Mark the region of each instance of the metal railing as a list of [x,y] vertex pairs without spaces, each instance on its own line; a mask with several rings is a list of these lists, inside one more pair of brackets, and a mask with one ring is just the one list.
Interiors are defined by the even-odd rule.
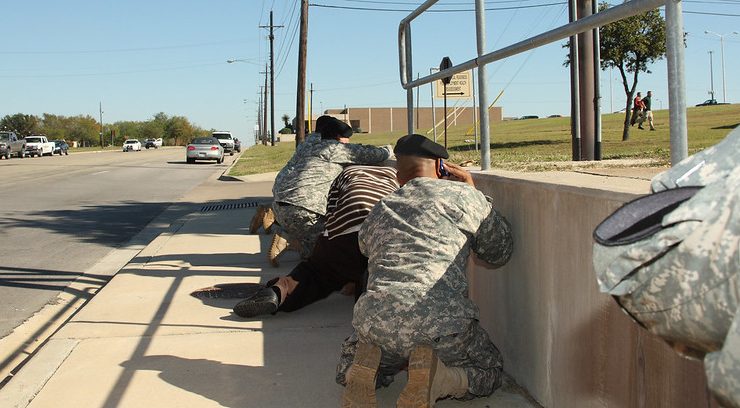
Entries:
[[413,88],[477,67],[478,71],[481,147],[481,166],[484,171],[490,169],[490,138],[488,116],[486,65],[556,41],[562,40],[613,22],[645,12],[665,5],[666,23],[666,52],[668,76],[671,162],[674,165],[688,156],[687,137],[684,60],[683,25],[681,0],[634,0],[618,5],[489,53],[484,54],[485,42],[485,10],[483,0],[476,0],[476,31],[478,51],[478,57],[435,73],[413,80],[411,29],[411,22],[439,0],[427,0],[400,22],[398,40],[400,77],[402,86],[407,92],[408,133],[413,133],[414,128],[413,107]]

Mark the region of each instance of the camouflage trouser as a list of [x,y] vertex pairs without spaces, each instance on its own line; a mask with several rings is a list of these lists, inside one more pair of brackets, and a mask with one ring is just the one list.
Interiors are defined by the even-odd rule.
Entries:
[[305,259],[309,257],[312,251],[318,237],[325,230],[325,217],[319,214],[298,206],[290,205],[281,205],[275,201],[272,207],[275,214],[275,217],[280,226],[280,230],[288,236],[287,238],[298,240],[301,244],[301,257]]
[[[468,393],[461,399],[468,399],[490,395],[501,386],[503,378],[503,360],[499,351],[490,340],[486,332],[476,321],[472,321],[465,332],[452,334],[433,338],[430,342],[434,348],[440,360],[448,367],[462,367],[466,372],[469,384]],[[377,384],[381,386],[388,386],[393,380],[394,375],[407,368],[408,362],[408,357],[415,344],[411,338],[403,339],[401,343],[405,343],[403,352],[388,350],[384,344],[361,338],[355,332],[342,344],[340,361],[337,367],[336,382],[342,385],[346,385],[345,376],[347,371],[352,363],[357,347],[358,341],[364,341],[375,344],[381,348],[382,353]],[[401,337],[398,332],[388,332],[386,338],[397,340]],[[396,348],[399,343],[395,342],[392,348]]]

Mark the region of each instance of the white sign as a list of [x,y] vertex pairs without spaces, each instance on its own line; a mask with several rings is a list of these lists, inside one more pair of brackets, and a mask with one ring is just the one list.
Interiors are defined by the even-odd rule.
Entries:
[[[472,71],[466,71],[453,75],[451,80],[446,89],[447,98],[467,98],[471,97],[471,91]],[[437,80],[435,83],[435,98],[440,99],[444,98],[445,89],[441,80]]]

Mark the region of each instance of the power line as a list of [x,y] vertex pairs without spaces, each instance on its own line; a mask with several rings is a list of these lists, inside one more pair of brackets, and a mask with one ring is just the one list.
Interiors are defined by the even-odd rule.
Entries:
[[[360,7],[330,5],[311,3],[310,6],[314,7],[360,11],[371,11],[394,12],[405,12],[409,13],[415,10],[409,9],[388,9],[382,8]],[[549,3],[529,5],[502,7],[493,7],[485,8],[486,11],[496,11],[511,10],[526,9],[562,5],[567,3],[565,2],[556,2],[554,3]],[[426,12],[435,13],[462,12],[472,12],[476,9],[430,9]]]
[[47,78],[70,77],[100,76],[115,75],[155,72],[178,70],[211,66],[224,66],[223,62],[219,62],[217,63],[208,63],[179,66],[158,68],[137,70],[117,71],[108,72],[86,73],[56,74],[14,75],[0,75],[1,78]]
[[83,54],[106,53],[119,53],[147,51],[158,51],[168,49],[176,49],[202,47],[222,44],[237,43],[242,43],[249,42],[246,40],[225,40],[213,42],[188,44],[162,46],[154,47],[129,48],[111,49],[79,50],[74,50],[54,51],[50,50],[30,51],[0,51],[0,54],[29,55],[52,54]]
[[707,12],[691,11],[684,10],[683,13],[686,14],[708,15],[716,16],[731,17],[740,17],[740,14],[722,13]]

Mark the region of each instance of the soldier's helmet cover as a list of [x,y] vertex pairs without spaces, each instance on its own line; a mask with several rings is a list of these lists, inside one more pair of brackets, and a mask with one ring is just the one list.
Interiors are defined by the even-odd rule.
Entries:
[[448,159],[449,155],[446,149],[441,145],[436,143],[422,135],[416,134],[409,134],[398,139],[394,148],[394,153],[397,155],[413,156],[425,158],[436,159],[440,158],[444,159]]
[[351,127],[345,123],[333,117],[326,115],[317,118],[317,130],[321,135],[321,139],[332,139],[340,137],[348,138],[352,136],[353,132]]

